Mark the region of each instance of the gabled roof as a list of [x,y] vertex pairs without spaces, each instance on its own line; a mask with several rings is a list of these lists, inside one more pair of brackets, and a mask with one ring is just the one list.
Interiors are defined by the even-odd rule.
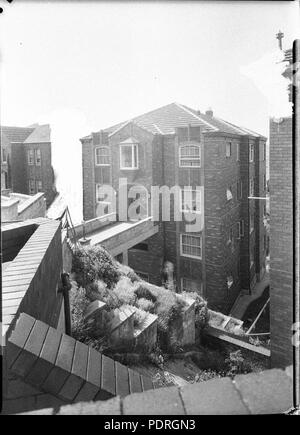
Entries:
[[125,144],[123,145],[130,144],[138,144],[139,142],[138,140],[133,137],[129,137],[129,138],[121,142],[121,144]]
[[14,143],[38,143],[49,142],[51,141],[50,136],[50,128],[49,124],[41,125],[35,124],[29,127],[15,127],[1,126],[1,137],[5,136],[9,142]]
[[[240,127],[216,117],[208,114],[204,114],[199,111],[190,108],[184,105],[177,103],[172,103],[141,115],[133,118],[133,119],[117,124],[104,130],[106,132],[111,136],[118,132],[130,122],[154,134],[159,134],[163,135],[174,134],[177,127],[196,126],[202,127],[203,131],[207,133],[216,132],[225,133],[235,135],[251,135],[259,138],[260,135],[247,129]],[[86,136],[84,139],[90,138],[92,136]]]
[[36,143],[51,142],[50,135],[50,128],[49,124],[45,124],[47,125],[38,125],[30,135],[31,136],[28,136],[24,142],[25,143]]
[[23,143],[27,138],[34,130],[34,128],[32,127],[13,127],[1,126],[1,135],[5,135],[9,142],[18,142]]

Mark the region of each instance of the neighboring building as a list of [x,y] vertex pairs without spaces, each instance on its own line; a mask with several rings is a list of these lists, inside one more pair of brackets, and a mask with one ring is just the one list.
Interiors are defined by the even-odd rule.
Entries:
[[[270,120],[270,261],[270,281],[271,285],[270,298],[271,363],[273,367],[283,367],[293,363],[293,359],[295,348],[292,341],[294,333],[297,340],[297,331],[292,325],[297,321],[296,317],[297,313],[299,318],[299,274],[297,283],[296,276],[299,271],[299,259],[297,255],[295,238],[299,236],[299,214],[296,215],[295,208],[298,204],[297,214],[299,211],[299,177],[295,169],[299,168],[299,153],[293,145],[293,131],[296,136],[295,143],[299,149],[299,109],[300,105],[298,88],[294,88],[295,92],[294,96],[296,104],[294,120],[291,116]],[[287,50],[283,52],[284,60],[287,64],[283,76],[290,80],[289,91],[289,102],[293,101],[293,91],[292,80],[297,79],[296,72],[296,59],[293,59],[293,50]],[[300,47],[299,40],[295,47],[297,47],[298,59],[300,58]],[[294,232],[298,229],[298,235]]]
[[[172,219],[174,208],[174,197],[171,201],[171,221],[160,223],[160,229],[158,233],[128,251],[128,264],[146,279],[155,284],[161,284],[164,264],[170,261],[175,268],[172,272],[177,290],[197,290],[208,300],[210,306],[228,313],[241,290],[249,291],[264,274],[265,269],[264,224],[264,201],[248,200],[248,196],[266,196],[266,138],[245,128],[241,128],[215,117],[210,109],[204,114],[177,103],[173,103],[125,122],[81,139],[82,145],[83,180],[83,214],[85,220],[96,218],[99,205],[105,205],[104,198],[97,194],[98,185],[111,184],[118,193],[119,179],[126,178],[129,186],[136,184],[145,186],[150,193],[152,186],[181,186],[183,198],[192,195],[192,213],[201,213],[202,226],[197,233],[186,233],[185,222],[176,222]],[[204,193],[202,197],[184,190],[184,186],[201,186]]]
[[51,161],[51,149],[50,126],[37,124],[29,127],[9,127],[1,126],[1,191],[9,191],[32,195],[44,191],[46,200],[47,206],[51,204],[56,194],[54,182],[54,174]]
[[28,219],[32,219],[46,216],[46,203],[44,193],[38,193],[34,195],[29,195],[14,193],[10,193],[9,196],[1,195],[1,222],[21,221]]

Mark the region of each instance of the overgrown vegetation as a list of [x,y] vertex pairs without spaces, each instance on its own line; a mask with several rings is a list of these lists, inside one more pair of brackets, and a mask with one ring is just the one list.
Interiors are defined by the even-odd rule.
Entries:
[[[171,326],[179,319],[187,305],[186,298],[195,299],[195,317],[196,327],[199,333],[209,322],[220,327],[226,317],[212,311],[208,310],[206,301],[197,293],[183,293],[179,295],[163,287],[156,286],[144,281],[130,268],[115,261],[109,253],[101,247],[90,247],[85,251],[77,251],[74,256],[73,263],[73,271],[80,288],[73,288],[70,293],[72,321],[72,330],[74,338],[88,344],[125,364],[133,366],[139,364],[153,364],[160,372],[160,376],[164,377],[164,367],[171,358],[183,358],[187,361],[191,361],[199,368],[199,372],[195,375],[195,382],[228,375],[234,376],[238,373],[245,373],[255,369],[249,362],[251,358],[245,358],[243,352],[230,349],[225,351],[205,345],[193,346],[189,349],[180,349],[176,345],[171,348],[168,343],[170,343]],[[134,315],[134,328],[139,329],[145,321],[148,313],[157,314],[158,342],[156,347],[151,353],[143,352],[135,353],[133,348],[122,346],[112,348],[108,346],[106,337],[95,339],[84,320],[84,313],[89,303],[96,298],[106,303],[106,308],[108,312],[123,305],[132,305],[136,307],[136,311]],[[162,382],[168,383],[168,379],[163,379]],[[262,366],[258,362],[258,367]]]

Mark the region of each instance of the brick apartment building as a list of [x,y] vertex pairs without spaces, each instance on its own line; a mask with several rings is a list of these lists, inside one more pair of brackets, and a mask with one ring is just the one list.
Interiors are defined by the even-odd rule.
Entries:
[[[177,291],[187,290],[200,292],[207,300],[211,307],[228,313],[241,290],[250,291],[256,281],[261,279],[265,270],[266,241],[264,224],[265,202],[247,198],[266,196],[266,138],[247,129],[238,127],[215,117],[210,109],[204,114],[177,103],[173,103],[123,123],[82,138],[83,192],[83,213],[85,221],[97,217],[97,207],[104,199],[97,191],[102,184],[110,184],[118,192],[120,178],[126,178],[129,186],[136,184],[145,186],[150,193],[152,186],[181,186],[180,198],[190,195],[192,206],[187,210],[179,198],[180,210],[185,218],[192,213],[201,213],[203,225],[198,232],[186,233],[186,222],[175,222],[172,218],[176,201],[171,197],[171,221],[160,221],[158,233],[128,251],[128,264],[146,279],[155,284],[161,284],[163,263],[169,260],[173,265]],[[202,194],[188,192],[185,186],[190,186],[193,191],[198,186],[202,187]]]
[[[270,296],[271,366],[283,367],[293,363],[293,356],[297,358],[294,362],[299,365],[299,347],[297,356],[294,352],[298,350],[292,344],[293,334],[297,338],[297,332],[292,326],[294,322],[299,321],[299,172],[299,152],[295,147],[299,148],[300,131],[299,126],[299,108],[300,104],[299,89],[291,85],[297,80],[295,65],[300,58],[300,42],[296,41],[293,49],[283,51],[283,59],[286,63],[286,68],[282,75],[289,80],[289,101],[294,103],[294,117],[292,117],[292,106],[291,110],[291,116],[270,119],[270,251],[271,255],[270,272],[271,291]],[[293,144],[293,133],[296,141]]]
[[54,182],[54,174],[51,162],[51,148],[50,125],[35,125],[28,127],[11,127],[1,126],[1,192],[10,191],[18,193],[33,195],[39,192],[44,192],[46,200],[47,206],[51,204],[56,194]]

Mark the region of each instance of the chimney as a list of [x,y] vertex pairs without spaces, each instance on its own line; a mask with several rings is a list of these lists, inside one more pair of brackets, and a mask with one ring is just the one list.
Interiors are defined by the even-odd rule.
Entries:
[[208,116],[213,117],[213,110],[210,108],[204,113]]

